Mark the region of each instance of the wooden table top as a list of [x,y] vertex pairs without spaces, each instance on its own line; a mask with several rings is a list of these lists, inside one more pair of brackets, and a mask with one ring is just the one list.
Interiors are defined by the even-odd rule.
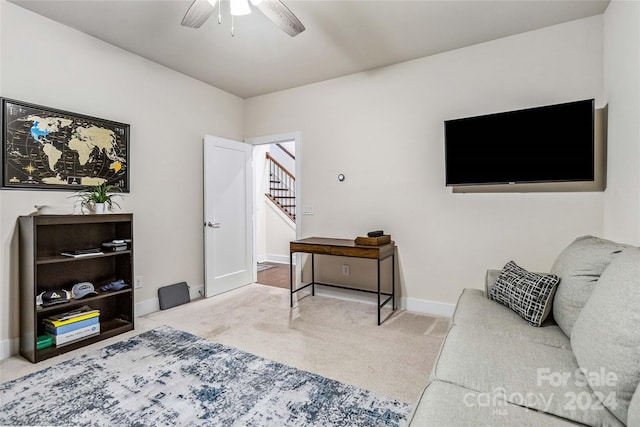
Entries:
[[318,254],[344,256],[377,259],[383,259],[393,254],[395,250],[395,242],[391,242],[383,245],[373,246],[357,245],[353,239],[326,238],[322,237],[310,237],[290,242],[290,252],[302,252]]

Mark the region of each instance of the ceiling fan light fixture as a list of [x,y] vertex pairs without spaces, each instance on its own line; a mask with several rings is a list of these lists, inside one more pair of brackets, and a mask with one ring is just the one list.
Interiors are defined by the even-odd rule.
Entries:
[[230,0],[230,7],[231,15],[236,16],[240,16],[250,14],[251,10],[249,5],[248,0]]
[[[296,16],[287,7],[282,0],[251,0],[251,3],[269,20],[277,26],[288,35],[292,37],[296,36],[305,30],[304,26]],[[183,18],[181,24],[182,26],[192,28],[200,28],[216,9],[216,4],[218,9],[218,24],[222,19],[220,7],[222,0],[192,0],[192,3]],[[233,16],[249,14],[251,10],[248,0],[229,0],[233,24]]]

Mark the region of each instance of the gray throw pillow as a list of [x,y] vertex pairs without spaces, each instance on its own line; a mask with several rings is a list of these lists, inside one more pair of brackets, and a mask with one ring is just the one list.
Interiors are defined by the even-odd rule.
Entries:
[[612,261],[602,274],[589,300],[585,305],[574,325],[571,337],[571,345],[580,367],[588,372],[587,378],[594,378],[595,382],[590,384],[596,395],[609,410],[622,422],[626,425],[631,398],[640,382],[640,248],[627,248]]
[[549,313],[554,290],[559,280],[557,276],[532,273],[520,267],[511,260],[505,265],[490,292],[490,298],[510,308],[533,326],[539,327]]
[[628,246],[591,236],[584,236],[578,238],[560,253],[551,269],[551,273],[557,275],[560,279],[553,302],[553,316],[555,321],[567,336],[571,336],[572,327],[581,311],[591,295],[593,288],[599,277],[615,256]]

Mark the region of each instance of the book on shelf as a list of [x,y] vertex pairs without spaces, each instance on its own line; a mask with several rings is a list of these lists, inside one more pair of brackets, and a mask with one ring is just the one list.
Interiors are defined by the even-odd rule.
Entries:
[[92,309],[88,306],[84,306],[79,309],[71,312],[63,313],[58,315],[54,315],[44,319],[45,325],[48,324],[52,325],[52,327],[56,328],[67,325],[82,321],[87,319],[96,318],[101,314],[99,310]]
[[56,335],[60,335],[65,334],[71,332],[75,330],[84,328],[88,326],[94,325],[99,323],[99,316],[92,317],[56,327],[51,323],[45,322],[45,331],[50,334]]
[[43,320],[45,321],[44,322],[52,324],[54,327],[58,327],[66,325],[83,320],[95,317],[97,317],[101,314],[98,312],[93,312],[95,313],[90,313],[80,316],[68,320],[60,321],[52,320],[48,318]]
[[92,256],[99,255],[103,255],[103,251],[97,250],[99,251],[91,252],[87,252],[77,253],[77,251],[65,251],[61,252],[61,255],[75,258]]
[[48,319],[56,321],[63,321],[71,319],[88,314],[93,313],[99,313],[99,310],[94,309],[88,305],[83,306],[78,308],[70,311],[54,315],[49,316]]
[[92,248],[74,249],[66,249],[62,251],[74,254],[86,254],[97,253],[101,251],[100,248],[94,247],[90,247]]
[[128,249],[128,244],[126,243],[115,243],[110,242],[106,243],[103,243],[102,246],[104,251],[110,252],[123,251]]
[[96,336],[100,334],[100,322],[82,328],[76,329],[66,333],[62,334],[55,335],[48,332],[46,333],[54,339],[56,347],[71,344],[77,341],[91,337]]

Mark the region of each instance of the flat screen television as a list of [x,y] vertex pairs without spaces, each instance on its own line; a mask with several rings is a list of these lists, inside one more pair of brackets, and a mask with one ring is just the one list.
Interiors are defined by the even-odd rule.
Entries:
[[554,105],[445,121],[445,170],[447,186],[549,182],[594,181],[594,99]]

